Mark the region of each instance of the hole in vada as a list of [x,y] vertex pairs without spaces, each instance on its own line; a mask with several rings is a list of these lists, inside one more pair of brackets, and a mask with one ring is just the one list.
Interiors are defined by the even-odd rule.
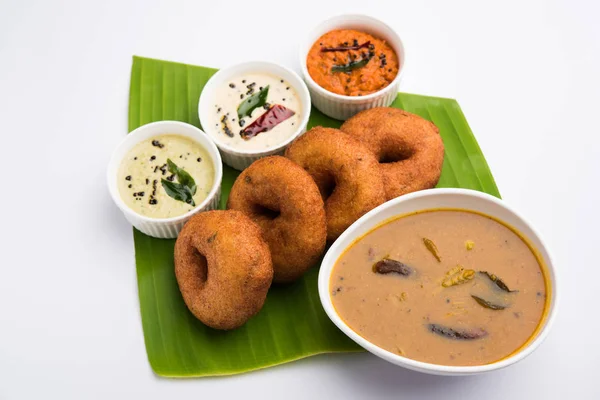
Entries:
[[392,163],[405,160],[409,158],[414,154],[411,150],[390,149],[389,150],[382,152],[379,157],[379,163]]
[[272,209],[259,204],[255,204],[254,207],[254,213],[255,215],[263,217],[267,219],[272,220],[276,219],[280,215],[280,211],[278,210],[274,210]]
[[208,275],[207,260],[205,256],[201,254],[198,250],[194,248],[192,254],[193,265],[195,266],[195,272],[200,279],[201,283],[205,283],[207,281]]
[[334,180],[333,180],[327,184],[327,185],[323,187],[322,194],[323,198],[326,199],[330,197],[334,191],[336,186],[336,184]]
[[326,201],[333,193],[336,187],[336,183],[335,179],[333,175],[324,175],[320,177],[317,183],[319,190],[324,201]]

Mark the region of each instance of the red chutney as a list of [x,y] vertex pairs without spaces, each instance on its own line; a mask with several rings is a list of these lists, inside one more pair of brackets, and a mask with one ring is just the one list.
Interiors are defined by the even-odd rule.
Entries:
[[342,95],[351,96],[362,96],[376,92],[388,86],[397,76],[399,69],[399,60],[397,55],[390,45],[383,40],[366,33],[354,30],[333,30],[321,36],[312,46],[307,57],[307,68],[311,77],[318,85],[331,92]]

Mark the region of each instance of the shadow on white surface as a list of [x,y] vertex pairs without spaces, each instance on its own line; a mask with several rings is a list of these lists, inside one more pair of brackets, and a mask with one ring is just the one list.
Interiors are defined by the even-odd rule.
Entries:
[[[501,371],[486,375],[455,377],[430,375],[416,372],[391,364],[368,353],[354,353],[323,354],[265,369],[231,376],[184,379],[168,379],[155,376],[161,387],[173,388],[182,386],[222,387],[226,385],[228,390],[235,391],[237,387],[250,382],[255,386],[268,385],[280,375],[285,373],[295,376],[294,380],[300,384],[310,386],[310,391],[317,393],[333,393],[337,390],[344,393],[352,393],[352,397],[345,394],[344,398],[372,399],[377,398],[444,398],[449,399],[460,398],[474,387],[485,385],[493,385],[492,378],[497,379],[503,375]],[[270,386],[268,399],[283,395],[285,399],[305,398],[307,388],[297,391],[289,387]]]
[[[337,384],[349,387],[356,393],[365,392],[364,396],[369,395],[368,391],[377,388],[377,394],[382,396],[403,395],[401,397],[427,393],[431,396],[448,392],[455,393],[458,389],[479,379],[485,379],[485,376],[454,377],[430,375],[417,372],[393,365],[368,353],[357,353],[355,354],[338,354],[325,357],[321,356],[311,359],[317,363],[336,364],[330,366],[333,374],[337,375]],[[310,362],[311,358],[305,361]]]

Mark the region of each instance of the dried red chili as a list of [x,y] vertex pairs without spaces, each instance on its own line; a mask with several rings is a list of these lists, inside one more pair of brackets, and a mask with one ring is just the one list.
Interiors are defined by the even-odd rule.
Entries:
[[282,105],[277,104],[272,106],[262,115],[252,123],[242,130],[240,134],[243,139],[247,140],[263,132],[269,131],[282,122],[295,115],[295,112]]

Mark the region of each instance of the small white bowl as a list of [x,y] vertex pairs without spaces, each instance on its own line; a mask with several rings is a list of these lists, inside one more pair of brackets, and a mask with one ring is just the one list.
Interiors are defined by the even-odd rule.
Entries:
[[[534,351],[546,337],[555,319],[558,301],[557,272],[549,252],[540,236],[528,222],[502,201],[492,196],[477,191],[462,189],[431,189],[405,195],[389,201],[367,213],[348,228],[332,245],[323,259],[318,278],[318,289],[321,302],[327,314],[337,327],[358,344],[375,355],[394,364],[416,371],[439,375],[471,375],[501,369],[522,360]],[[329,286],[332,269],[343,252],[357,239],[381,224],[397,217],[420,210],[436,209],[451,208],[477,211],[496,218],[514,228],[525,237],[536,250],[545,264],[547,276],[550,283],[550,306],[542,325],[535,338],[525,347],[518,352],[500,361],[480,366],[445,366],[413,360],[382,349],[362,337],[349,327],[337,313],[332,303]]]
[[[339,15],[323,22],[310,32],[305,43],[301,46],[299,54],[302,73],[308,87],[314,106],[327,116],[340,120],[346,120],[361,111],[377,107],[387,107],[396,99],[399,86],[406,62],[404,45],[397,33],[385,23],[372,17],[364,15]],[[368,33],[378,38],[385,39],[395,51],[399,59],[399,68],[397,76],[388,86],[374,93],[360,97],[342,95],[331,92],[318,85],[309,74],[306,63],[308,53],[315,42],[324,34],[335,29],[353,29]]]
[[[212,76],[203,89],[199,100],[198,111],[200,121],[203,128],[207,134],[215,143],[219,149],[224,163],[237,170],[243,170],[255,161],[266,156],[277,155],[282,155],[291,142],[306,132],[311,106],[310,95],[306,85],[296,73],[282,66],[268,62],[253,61],[235,65],[220,70]],[[261,151],[251,150],[239,150],[218,140],[221,134],[210,122],[209,113],[214,112],[214,92],[231,79],[245,73],[268,73],[279,77],[290,83],[299,96],[302,109],[302,116],[297,130],[284,142]]]
[[[176,121],[160,121],[144,125],[134,130],[125,137],[115,150],[108,165],[107,176],[109,191],[114,202],[124,214],[126,219],[137,229],[145,234],[158,238],[175,238],[189,218],[199,212],[218,208],[220,198],[222,175],[222,162],[217,148],[204,132],[192,125]],[[119,193],[117,178],[119,168],[124,157],[137,144],[150,138],[166,134],[175,134],[189,138],[200,144],[207,152],[214,166],[215,175],[213,185],[206,199],[199,204],[193,209],[182,215],[174,217],[161,219],[144,216],[137,213],[126,205]]]

